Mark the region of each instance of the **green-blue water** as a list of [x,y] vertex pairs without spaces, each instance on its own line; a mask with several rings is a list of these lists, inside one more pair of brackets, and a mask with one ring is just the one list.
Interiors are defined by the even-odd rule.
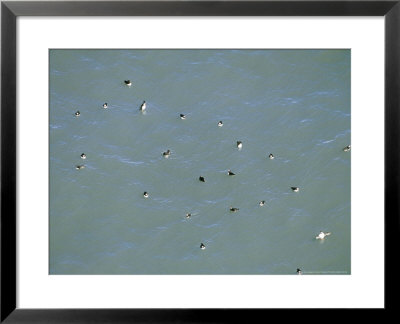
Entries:
[[[50,50],[50,251],[49,274],[295,274],[300,267],[304,273],[327,274],[350,274],[350,152],[343,152],[343,148],[350,143],[350,50]],[[321,242],[314,238],[322,230],[333,234]],[[145,99],[147,105],[146,114],[141,113],[138,108]],[[168,160],[161,155],[168,148],[172,153]],[[238,151],[235,141],[243,141],[243,148]],[[229,206],[240,208],[235,214],[229,211]],[[232,177],[227,175],[228,168],[237,174]],[[132,87],[127,87],[123,81],[132,80]],[[142,196],[145,190],[151,195],[147,200]],[[85,168],[77,171],[74,166],[84,164]],[[290,189],[297,185],[300,190],[297,194]],[[199,176],[205,176],[206,183],[198,181]],[[180,113],[187,115],[185,121],[179,118]],[[86,153],[87,160],[80,159],[81,153]],[[268,153],[274,153],[275,159],[268,159]],[[265,206],[259,207],[260,200],[266,200]],[[206,245],[205,251],[199,248],[201,242]],[[82,113],[78,118],[73,115],[78,110]],[[107,101],[108,109],[101,107]],[[216,126],[221,119],[223,127]],[[193,214],[188,220],[186,213]]]

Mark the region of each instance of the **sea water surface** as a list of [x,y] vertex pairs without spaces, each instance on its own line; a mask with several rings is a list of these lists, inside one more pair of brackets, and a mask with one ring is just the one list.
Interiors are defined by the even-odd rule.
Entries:
[[[306,274],[350,274],[350,153],[341,149],[350,144],[350,50],[50,50],[49,158],[50,162],[50,246],[49,274],[295,274],[298,267]],[[333,233],[323,241],[314,238],[321,230]],[[143,100],[147,103],[146,113],[139,112]],[[168,159],[161,156],[168,148],[172,153]],[[235,141],[242,141],[244,147],[238,151]],[[240,209],[235,214],[229,211],[231,205]],[[133,81],[130,88],[123,83],[127,79]],[[301,189],[297,194],[291,190],[294,185]],[[142,195],[146,190],[150,196],[146,200]],[[228,168],[237,175],[227,176]],[[206,183],[198,181],[199,176],[205,177]],[[181,113],[186,115],[185,121],[178,118]],[[76,170],[76,165],[85,165],[84,169]],[[258,206],[261,199],[267,203],[262,207]],[[86,161],[80,158],[81,153],[86,153]],[[200,243],[204,243],[207,249],[200,249]],[[272,160],[267,157],[271,153],[276,157]],[[73,116],[79,109],[81,116]],[[216,126],[221,119],[223,127]]]

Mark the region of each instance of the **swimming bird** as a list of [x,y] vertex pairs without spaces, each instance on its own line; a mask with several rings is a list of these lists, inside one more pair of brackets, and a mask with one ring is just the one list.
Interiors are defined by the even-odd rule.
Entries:
[[302,275],[302,270],[298,268],[297,269],[296,271],[298,275]]
[[350,151],[351,147],[351,145],[349,145],[344,148],[343,149],[344,152],[346,152]]
[[184,114],[180,114],[180,118],[183,120],[187,118],[186,117]]
[[274,155],[272,153],[270,154],[269,155],[269,159],[272,159],[270,160],[274,159]]
[[81,159],[86,159],[86,154],[83,153],[80,155]]
[[221,121],[219,121],[218,124],[219,127],[222,127],[223,126],[223,122]]
[[191,217],[191,213],[187,213],[186,216],[187,220],[188,219]]
[[241,141],[237,141],[237,147],[238,149],[242,149],[242,142]]
[[108,104],[106,103],[104,103],[103,106],[104,109],[107,109],[108,108]]
[[129,86],[133,85],[132,84],[130,80],[126,80],[124,81],[125,85]]
[[83,165],[77,165],[76,168],[76,170],[80,170],[85,168],[85,166]]
[[231,207],[230,206],[230,210],[231,212],[235,212],[239,211],[239,208]]
[[140,109],[139,107],[140,111],[144,111],[146,108],[146,103],[144,100],[140,107]]
[[166,158],[167,158],[171,155],[171,151],[169,149],[165,152],[163,152],[163,156]]
[[204,250],[206,248],[204,244],[202,242],[200,245],[200,249]]
[[199,179],[199,181],[204,182],[205,182],[205,178],[202,176],[200,176]]
[[144,192],[143,195],[144,198],[148,198],[149,196],[150,195],[146,192]]
[[74,115],[77,117],[81,116],[80,115],[80,112],[78,110],[77,113],[76,111]]
[[265,205],[265,201],[263,200],[259,202],[259,206],[264,206]]
[[324,237],[331,235],[331,234],[330,232],[326,232],[320,231],[319,235],[315,237],[317,238],[315,239],[319,239],[322,240],[326,238]]
[[299,188],[297,187],[291,187],[292,191],[295,192],[299,192]]
[[228,174],[229,176],[233,176],[236,174],[234,173],[230,170],[228,170]]

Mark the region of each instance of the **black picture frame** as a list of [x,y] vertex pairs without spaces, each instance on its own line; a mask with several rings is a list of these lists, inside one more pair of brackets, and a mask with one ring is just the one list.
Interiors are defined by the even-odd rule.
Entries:
[[[16,177],[16,41],[17,34],[16,21],[18,16],[384,16],[385,22],[385,160],[385,204],[385,306],[383,310],[375,309],[379,312],[395,311],[396,303],[395,294],[399,281],[395,264],[398,253],[396,249],[400,226],[399,215],[399,162],[400,148],[399,144],[400,70],[400,0],[390,1],[274,1],[99,1],[82,2],[70,1],[2,1],[1,6],[1,243],[1,306],[0,321],[7,323],[98,323],[187,322],[193,323],[204,322],[235,322],[242,316],[252,323],[251,318],[262,318],[266,311],[273,312],[278,310],[262,309],[26,309],[16,308],[17,293],[16,280],[16,192],[17,188]],[[299,316],[310,316],[308,311],[303,310]]]

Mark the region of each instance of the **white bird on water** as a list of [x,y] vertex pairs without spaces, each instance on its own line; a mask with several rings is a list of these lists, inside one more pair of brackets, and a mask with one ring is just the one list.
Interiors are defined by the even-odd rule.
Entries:
[[317,237],[316,235],[316,239],[324,240],[326,236],[328,236],[332,234],[329,232],[325,232],[321,231]]

